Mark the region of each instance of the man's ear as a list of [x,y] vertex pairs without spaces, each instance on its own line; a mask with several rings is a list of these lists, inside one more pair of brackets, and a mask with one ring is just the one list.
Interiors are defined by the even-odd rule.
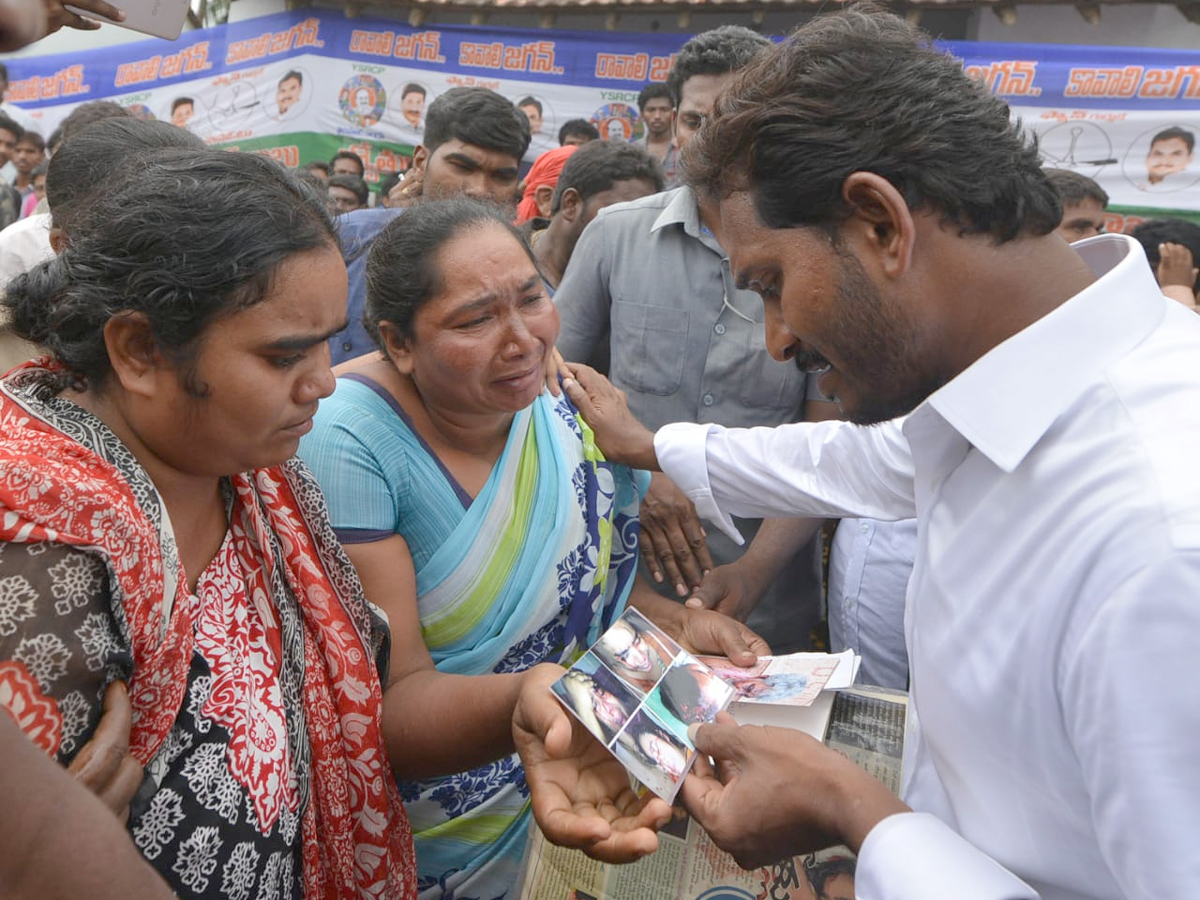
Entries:
[[383,320],[377,324],[384,347],[384,352],[401,374],[411,375],[414,367],[410,341],[402,335],[399,329],[391,321]]
[[114,376],[126,392],[145,397],[152,397],[159,388],[164,373],[173,379],[178,376],[173,366],[168,363],[159,350],[149,322],[143,313],[128,311],[113,316],[105,325],[103,331],[106,349]]
[[564,190],[560,198],[560,206],[559,213],[568,223],[574,223],[582,215],[585,204],[578,190],[572,186]]
[[539,216],[543,218],[549,218],[551,214],[551,208],[555,187],[551,185],[541,185],[534,190],[534,200]]
[[60,255],[69,247],[70,243],[68,236],[64,229],[58,226],[52,226],[49,230],[49,239],[52,250],[56,255]]
[[428,161],[430,154],[425,145],[421,144],[414,148],[412,162],[412,167],[422,173]]
[[840,226],[841,233],[877,259],[882,271],[892,277],[904,274],[911,267],[915,230],[912,212],[904,198],[891,182],[876,173],[859,171],[850,174],[843,183],[841,196],[851,211],[849,219]]

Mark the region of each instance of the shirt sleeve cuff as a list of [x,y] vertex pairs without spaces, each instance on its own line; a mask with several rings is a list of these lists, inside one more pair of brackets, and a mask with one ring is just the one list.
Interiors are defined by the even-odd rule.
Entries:
[[871,830],[860,848],[855,878],[855,888],[857,900],[1039,900],[1037,892],[968,842],[935,816],[916,812],[895,814],[884,819]]
[[729,516],[720,509],[713,497],[707,469],[707,441],[710,434],[722,431],[721,427],[714,424],[672,423],[658,430],[654,442],[656,456],[662,470],[693,503],[700,517],[712,522],[739,546],[746,542]]

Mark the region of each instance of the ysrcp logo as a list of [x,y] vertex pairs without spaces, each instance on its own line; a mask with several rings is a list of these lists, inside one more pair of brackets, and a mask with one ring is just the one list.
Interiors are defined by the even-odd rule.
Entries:
[[339,106],[345,119],[358,127],[370,127],[380,120],[386,108],[387,94],[380,81],[370,74],[360,74],[346,81],[339,94]]
[[620,102],[613,102],[600,107],[592,114],[591,121],[600,132],[602,139],[618,142],[623,142],[640,139],[643,133],[643,124],[636,107]]

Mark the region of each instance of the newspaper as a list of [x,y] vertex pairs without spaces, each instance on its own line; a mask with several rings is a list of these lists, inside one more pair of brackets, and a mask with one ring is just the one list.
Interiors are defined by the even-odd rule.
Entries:
[[[815,900],[819,893],[832,898],[853,898],[854,856],[844,847],[831,848],[752,870],[742,870],[730,856],[717,848],[698,825],[677,809],[675,818],[660,833],[660,849],[651,856],[625,866],[600,863],[577,851],[550,845],[533,824],[525,856],[519,894],[520,900],[763,900]],[[778,724],[788,724],[819,737],[899,793],[907,700],[905,693],[857,686],[844,691],[824,693],[811,707],[768,706],[736,703],[729,709],[743,724]]]

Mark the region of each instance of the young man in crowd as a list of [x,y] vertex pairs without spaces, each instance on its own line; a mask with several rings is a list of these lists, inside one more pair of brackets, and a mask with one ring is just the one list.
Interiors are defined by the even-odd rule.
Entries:
[[[720,227],[738,280],[763,294],[771,352],[813,372],[850,420],[749,431],[680,423],[649,436],[620,416],[620,396],[582,370],[567,387],[610,459],[649,468],[659,463],[689,491],[706,517],[728,529],[728,512],[917,517],[918,551],[904,617],[911,679],[902,799],[844,757],[797,731],[720,724],[700,726],[692,735],[701,768],[683,785],[682,802],[716,842],[749,868],[840,842],[858,854],[855,891],[874,900],[1138,900],[1191,896],[1200,882],[1200,770],[1196,766],[1200,716],[1192,680],[1200,626],[1200,473],[1194,456],[1200,427],[1200,320],[1163,296],[1138,244],[1126,235],[1104,235],[1072,248],[1054,233],[1062,211],[1034,148],[1002,100],[903,20],[872,8],[851,8],[811,20],[728,88],[686,163],[688,179],[720,205]],[[516,719],[535,811],[545,832],[608,856],[654,846],[646,831],[572,815],[571,800],[601,801],[593,771],[569,766],[570,719],[531,684]],[[670,813],[660,800],[641,811],[654,825]],[[554,737],[548,758],[531,735]]]
[[1104,216],[1109,200],[1108,195],[1095,180],[1068,169],[1046,168],[1045,173],[1058,195],[1063,209],[1061,221],[1056,231],[1070,243],[1104,233]]
[[673,137],[674,102],[671,89],[664,83],[656,83],[645,86],[638,95],[638,106],[645,130],[644,135],[638,142],[648,153],[660,162],[669,184],[674,188],[677,150]]
[[600,139],[600,133],[594,125],[585,119],[573,119],[567,121],[560,129],[558,135],[559,146],[576,145],[581,145],[590,141],[596,141]]
[[326,188],[331,210],[336,214],[342,214],[369,207],[369,189],[365,181],[359,176],[344,174],[330,176]]
[[[703,208],[688,187],[603,209],[579,239],[555,297],[562,320],[558,349],[568,361],[600,361],[611,355],[609,376],[628,396],[634,415],[651,429],[678,420],[730,422],[743,425],[773,425],[836,413],[798,369],[772,361],[762,340],[762,303],[754,293],[737,287],[725,261],[726,253],[714,232],[715,207]],[[705,538],[691,502],[660,474],[655,476],[641,510],[643,561],[660,590],[681,599],[700,584],[705,570],[717,567],[711,577],[722,582],[717,608],[745,621],[779,652],[808,648],[819,608],[820,586],[813,535],[816,524],[779,520],[759,531],[759,520],[744,521],[744,534],[755,539],[749,549],[713,530]],[[667,83],[678,103],[674,137],[681,150],[697,131],[721,89],[770,42],[766,38],[739,26],[726,26],[694,36],[679,51]],[[769,585],[760,583],[765,568],[759,556],[765,553],[780,561],[780,574]],[[761,602],[743,602],[742,585]],[[746,557],[745,565],[726,567]]]
[[325,183],[327,183],[330,176],[330,163],[318,160],[307,163],[301,167],[303,170],[311,173]]
[[329,340],[334,365],[377,349],[361,323],[365,296],[365,265],[371,245],[381,230],[410,203],[422,198],[436,199],[463,195],[515,207],[519,162],[530,142],[529,119],[508,100],[487,88],[452,88],[436,98],[427,109],[423,143],[414,149],[413,165],[389,196],[392,208],[361,209],[339,217],[342,251],[349,270],[348,327]]
[[1200,288],[1200,225],[1178,218],[1162,218],[1148,220],[1137,225],[1130,233],[1142,245],[1157,280],[1164,294],[1193,310],[1198,309],[1197,292]]
[[13,120],[0,113],[0,163],[4,170],[14,173],[0,180],[0,229],[7,227],[20,218],[22,197],[19,193],[10,183],[16,176],[16,168],[12,158],[15,152],[17,142],[23,135],[24,129]]
[[17,142],[24,132],[24,128],[14,120],[3,113],[0,113],[0,166],[11,170],[13,174],[5,177],[6,181],[10,182],[15,175],[15,165],[11,162]]
[[17,140],[11,158],[17,173],[12,186],[17,189],[23,200],[33,192],[33,170],[46,159],[45,150],[45,141],[38,132],[26,129]]
[[365,167],[361,158],[354,152],[347,150],[341,150],[334,154],[330,161],[329,175],[341,175],[345,174],[357,176],[361,178],[365,176]]
[[634,200],[661,191],[664,183],[661,167],[641,148],[631,144],[616,144],[605,141],[592,141],[576,150],[563,167],[552,196],[549,219],[535,219],[530,241],[545,283],[552,296],[560,283],[580,235],[601,209],[616,203]]

